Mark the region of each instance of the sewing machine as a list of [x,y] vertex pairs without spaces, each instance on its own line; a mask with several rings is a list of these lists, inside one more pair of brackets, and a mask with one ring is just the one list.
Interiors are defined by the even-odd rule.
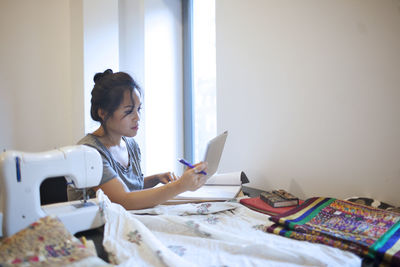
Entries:
[[71,234],[98,227],[104,224],[100,214],[99,207],[95,199],[86,199],[85,190],[83,200],[74,201],[45,205],[41,206],[40,199],[40,185],[47,178],[65,176],[67,182],[79,189],[83,189],[95,186],[99,184],[101,179],[103,166],[101,157],[97,150],[88,146],[82,145],[69,146],[49,151],[37,153],[28,153],[17,151],[6,151],[0,155],[0,236],[9,236],[17,232],[42,217],[49,215],[56,215],[64,224]]

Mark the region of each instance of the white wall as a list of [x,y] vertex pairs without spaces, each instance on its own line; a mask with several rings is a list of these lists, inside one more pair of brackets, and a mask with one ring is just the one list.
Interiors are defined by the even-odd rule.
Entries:
[[0,148],[27,151],[41,151],[76,143],[84,134],[94,128],[89,114],[90,104],[90,93],[93,86],[93,75],[108,68],[118,71],[118,38],[119,34],[118,21],[118,0],[66,0],[54,1],[50,0],[28,1],[16,1],[6,0],[0,2],[0,34],[4,37],[1,44],[0,81],[1,90],[0,109],[1,115]]
[[[144,0],[119,0],[119,34],[120,38],[119,43],[119,56],[120,70],[128,73],[132,76],[142,89],[142,91],[145,90],[144,74],[145,66],[145,13]],[[145,120],[146,110],[142,108],[141,116],[141,120],[138,133],[135,139],[141,147],[142,159],[142,171],[146,174],[147,156],[144,147],[146,140],[146,128],[142,126]]]
[[85,76],[84,69],[84,45],[83,47],[84,39],[83,4],[83,0],[71,0],[70,2],[70,44],[71,50],[70,54],[71,58],[70,64],[71,78],[72,105],[70,108],[72,112],[72,122],[71,126],[72,136],[72,144],[74,144],[81,139],[85,131],[85,116],[83,115],[85,111],[85,99],[84,80]]
[[1,38],[0,57],[0,126],[0,149],[18,149],[28,151],[35,151],[52,148],[72,143],[72,107],[71,75],[70,10],[69,1],[53,1],[49,0],[29,1],[22,1],[2,0],[0,4],[0,34]]
[[343,198],[356,195],[373,197],[393,204],[400,205],[400,103],[400,2],[365,0],[339,1],[220,0],[216,1],[217,45],[218,132],[228,129],[230,133],[222,161],[222,170],[246,170],[253,186],[264,189],[285,188],[302,197],[321,195]]
[[91,102],[91,94],[94,84],[93,78],[96,73],[105,71],[107,69],[112,69],[114,73],[119,71],[119,21],[118,0],[83,0],[83,44],[84,56],[83,60],[84,70],[84,103],[85,125],[85,133],[89,133],[94,131],[99,127],[99,123],[92,120],[90,114]]

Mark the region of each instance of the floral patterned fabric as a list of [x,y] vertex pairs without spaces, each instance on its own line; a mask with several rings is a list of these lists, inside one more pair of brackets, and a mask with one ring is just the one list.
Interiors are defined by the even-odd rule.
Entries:
[[110,202],[101,190],[97,190],[97,197],[102,206],[105,222],[103,244],[111,262],[120,266],[256,266],[345,266],[361,266],[361,259],[355,254],[327,246],[294,240],[267,233],[266,229],[273,223],[268,220],[269,216],[253,211],[238,203],[228,202],[210,202],[194,204],[168,205],[163,205],[150,209],[131,211],[126,211],[122,206]]
[[0,243],[0,266],[91,266],[106,266],[109,265],[96,256],[95,252],[87,248],[76,238],[70,234],[60,220],[52,216],[47,216],[33,223],[26,228],[7,238],[2,239]]
[[320,243],[346,250],[353,252],[361,256],[365,256],[374,260],[376,264],[400,266],[400,214],[395,212],[374,208],[343,200],[332,198],[316,197],[308,199],[305,203],[294,209],[284,214],[271,217],[270,220],[276,223],[267,229],[269,232],[300,240],[306,240],[315,243]]

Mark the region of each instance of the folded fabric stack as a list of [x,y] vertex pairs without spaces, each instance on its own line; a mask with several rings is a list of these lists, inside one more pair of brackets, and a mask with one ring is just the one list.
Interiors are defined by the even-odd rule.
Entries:
[[348,201],[333,198],[319,197],[315,197],[307,200],[301,205],[294,209],[286,213],[270,217],[270,220],[275,223],[267,229],[268,232],[295,239],[324,244],[352,252],[362,256],[371,258],[377,264],[387,264],[393,266],[400,266],[400,214],[396,212],[366,206]]
[[9,237],[4,238],[0,242],[0,266],[67,266],[72,267],[85,266],[89,267],[92,266],[112,266],[97,257],[96,252],[88,247],[75,237],[69,233],[67,229],[59,219],[53,216],[46,216],[33,223],[24,229]]

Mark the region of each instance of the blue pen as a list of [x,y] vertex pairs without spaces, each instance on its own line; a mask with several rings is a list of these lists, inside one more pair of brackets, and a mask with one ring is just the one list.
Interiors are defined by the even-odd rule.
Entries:
[[[182,159],[178,159],[179,162],[185,165],[190,168],[196,168],[191,164],[186,161],[187,160]],[[200,173],[206,175],[208,174],[204,171],[202,171],[198,173]]]

